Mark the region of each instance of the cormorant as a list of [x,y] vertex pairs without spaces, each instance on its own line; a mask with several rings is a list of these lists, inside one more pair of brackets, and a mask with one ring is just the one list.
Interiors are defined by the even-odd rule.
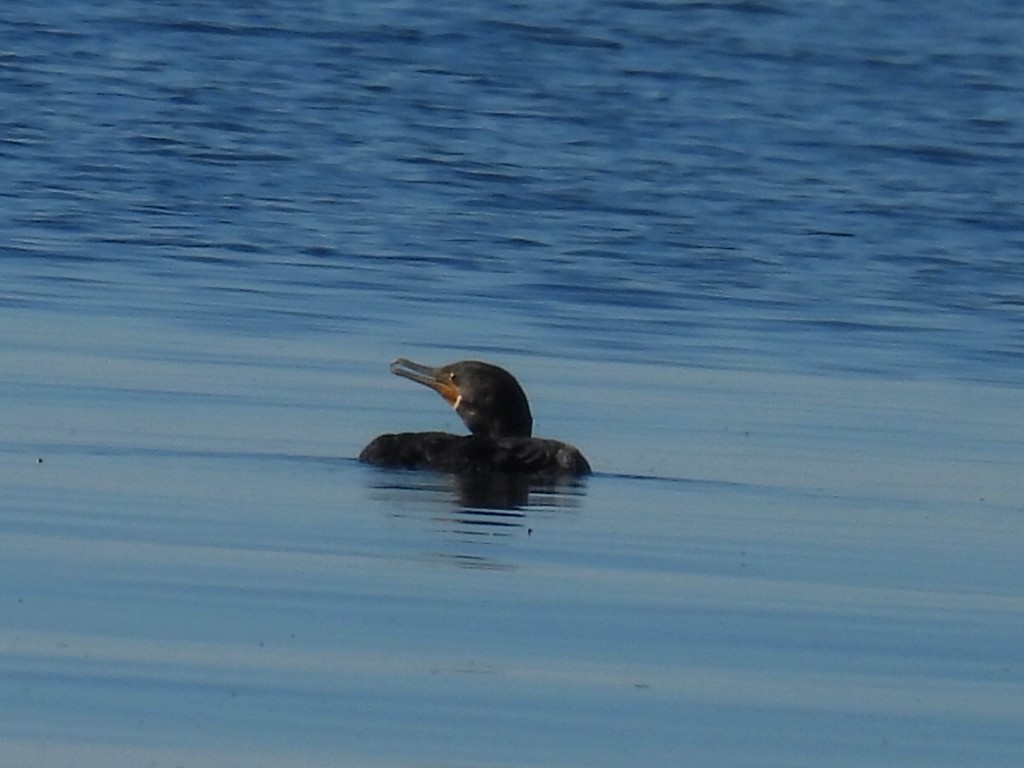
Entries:
[[457,362],[434,368],[398,358],[390,366],[390,372],[433,388],[451,405],[469,429],[470,435],[456,435],[440,432],[384,434],[374,439],[359,455],[359,461],[385,467],[434,470],[463,474],[497,473],[548,478],[587,475],[591,473],[590,465],[577,448],[562,442],[532,437],[532,418],[527,398],[520,384],[509,372],[495,365],[473,360]]

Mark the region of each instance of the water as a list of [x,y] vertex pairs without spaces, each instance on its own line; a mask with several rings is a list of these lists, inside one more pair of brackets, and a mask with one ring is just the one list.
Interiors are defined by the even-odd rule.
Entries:
[[[1014,3],[673,3],[311,4],[281,1],[257,4],[65,3],[0,10],[0,394],[5,405],[0,442],[0,569],[7,592],[0,611],[0,756],[11,765],[839,765],[1017,765],[1024,746],[1023,568],[1024,159],[1024,20]],[[475,356],[509,366],[530,393],[538,433],[579,444],[598,472],[582,485],[537,489],[511,509],[493,509],[443,477],[371,470],[351,458],[379,431],[460,427],[440,398],[386,373],[397,355],[435,364]]]

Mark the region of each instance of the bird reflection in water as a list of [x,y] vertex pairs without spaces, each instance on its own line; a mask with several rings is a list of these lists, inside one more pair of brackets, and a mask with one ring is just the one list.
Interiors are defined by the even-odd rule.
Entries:
[[393,517],[423,522],[444,539],[440,549],[431,549],[430,558],[462,568],[490,570],[510,570],[517,566],[501,558],[501,542],[514,538],[533,535],[533,529],[551,517],[579,507],[583,491],[582,484],[569,482],[541,484],[518,478],[507,483],[497,478],[471,477],[433,472],[396,470],[379,473],[373,479],[374,497],[387,503]]
[[375,489],[386,492],[397,501],[414,501],[432,503],[453,499],[462,510],[483,515],[501,513],[501,518],[522,519],[524,510],[531,508],[576,508],[584,491],[581,481],[568,479],[540,479],[500,473],[461,473],[411,472],[405,469],[379,474],[372,483]]

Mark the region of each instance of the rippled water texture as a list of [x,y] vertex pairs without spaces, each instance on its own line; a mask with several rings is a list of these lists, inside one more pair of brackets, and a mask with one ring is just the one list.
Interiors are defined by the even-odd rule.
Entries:
[[1021,18],[1012,3],[992,3],[981,13],[964,5],[814,4],[537,4],[466,9],[422,3],[320,6],[286,3],[183,10],[172,4],[126,3],[7,9],[4,39],[5,262],[20,286],[12,300],[181,317],[201,323],[274,331],[338,330],[387,340],[632,360],[637,352],[688,364],[791,365],[879,371],[970,369],[966,376],[1017,378],[1022,353],[1021,176]]
[[[1018,766],[1024,750],[1024,260],[1024,19],[1016,2],[868,2],[265,3],[57,2],[4,4],[0,12],[0,574],[0,762],[5,766],[857,766]],[[353,457],[378,432],[462,428],[437,394],[387,374],[398,355],[435,364],[476,357],[511,368],[530,394],[537,435],[578,444],[597,472],[578,484],[482,489],[442,476],[364,468]]]

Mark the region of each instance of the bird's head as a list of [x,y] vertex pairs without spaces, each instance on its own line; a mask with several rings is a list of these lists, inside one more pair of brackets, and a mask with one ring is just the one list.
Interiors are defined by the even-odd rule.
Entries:
[[425,385],[437,391],[454,409],[472,433],[494,439],[505,437],[532,435],[532,417],[526,395],[519,383],[510,373],[500,367],[480,361],[461,361],[434,368],[398,358],[390,366],[391,372]]

